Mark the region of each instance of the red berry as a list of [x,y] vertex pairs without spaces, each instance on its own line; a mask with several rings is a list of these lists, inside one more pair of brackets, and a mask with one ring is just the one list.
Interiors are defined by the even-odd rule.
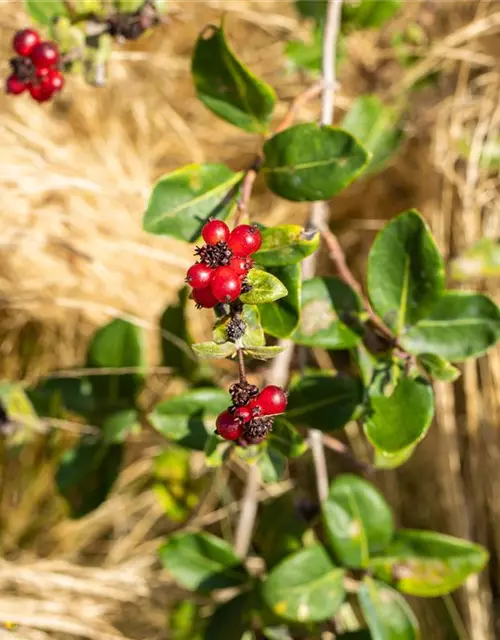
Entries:
[[205,224],[202,230],[202,236],[206,243],[210,245],[214,245],[220,242],[227,242],[230,235],[229,227],[222,221],[218,220],[211,220]]
[[209,266],[202,263],[198,263],[193,265],[188,269],[187,273],[186,282],[194,289],[202,289],[208,287],[212,279],[214,272]]
[[64,85],[64,79],[62,73],[55,69],[49,69],[46,76],[46,80],[50,86],[53,92],[61,91]]
[[48,100],[53,96],[53,91],[47,82],[42,82],[38,84],[33,84],[29,86],[30,93],[34,100],[40,103]]
[[249,270],[253,267],[253,262],[250,258],[242,257],[234,257],[230,262],[229,266],[240,278],[244,278],[247,274]]
[[223,266],[216,269],[211,285],[211,287],[213,294],[220,302],[224,302],[226,303],[234,301],[239,295],[241,291],[241,281],[235,272],[229,267]]
[[9,76],[6,82],[6,92],[13,95],[18,95],[24,92],[27,88],[27,84],[23,82],[13,74],[13,75]]
[[34,47],[40,42],[40,38],[39,33],[29,28],[17,32],[14,37],[13,43],[13,47],[16,52],[21,56],[29,56]]
[[214,308],[220,302],[213,294],[210,286],[201,289],[193,289],[192,295],[194,299],[198,306],[205,308]]
[[260,232],[256,226],[240,225],[231,232],[228,244],[230,248],[235,256],[247,256],[258,251],[262,243],[262,238]]
[[57,45],[51,42],[40,42],[32,49],[30,56],[32,61],[37,68],[48,68],[54,66],[57,62],[59,58],[59,53]]
[[243,434],[243,425],[236,421],[229,411],[225,411],[219,415],[216,422],[216,430],[219,435],[226,440],[236,440]]
[[232,414],[234,419],[242,424],[249,422],[252,418],[252,409],[248,406],[240,406]]
[[256,398],[256,402],[262,409],[262,415],[271,415],[280,414],[285,411],[287,404],[287,396],[281,387],[271,385],[264,388]]

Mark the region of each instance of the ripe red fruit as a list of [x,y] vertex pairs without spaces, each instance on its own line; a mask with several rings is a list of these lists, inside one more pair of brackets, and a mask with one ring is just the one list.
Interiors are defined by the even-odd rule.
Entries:
[[211,287],[213,294],[220,302],[224,302],[226,303],[234,301],[240,294],[241,290],[241,281],[238,276],[230,267],[223,266],[216,269],[211,285]]
[[193,265],[188,269],[186,278],[186,282],[194,289],[202,289],[208,287],[212,279],[214,272],[209,266],[202,263],[198,263]]
[[53,91],[48,83],[42,81],[40,84],[30,85],[29,88],[30,93],[34,100],[40,103],[48,100],[53,96]]
[[27,84],[23,82],[13,74],[13,75],[9,76],[6,82],[6,92],[13,95],[18,95],[24,92],[27,88]]
[[214,308],[218,303],[219,305],[219,301],[213,294],[210,286],[200,289],[193,289],[192,294],[193,298],[198,306],[205,308]]
[[230,233],[228,226],[222,221],[218,220],[211,220],[205,224],[202,230],[202,236],[206,243],[210,245],[214,245],[220,242],[225,242],[229,239]]
[[248,406],[240,406],[232,414],[234,419],[242,424],[249,422],[252,418],[252,409]]
[[53,92],[61,91],[64,85],[64,79],[62,73],[55,69],[48,69],[46,77],[46,81],[49,85]]
[[32,61],[37,68],[48,68],[54,66],[57,62],[59,58],[59,53],[57,45],[51,42],[40,42],[32,49],[30,56]]
[[40,38],[39,33],[29,28],[17,32],[14,37],[13,43],[13,47],[16,52],[21,56],[29,56],[34,48],[40,42]]
[[228,243],[229,246],[235,256],[247,256],[258,251],[262,243],[262,238],[260,232],[256,226],[244,225],[240,225],[231,232]]
[[263,389],[257,397],[255,402],[262,408],[262,415],[271,415],[280,414],[285,411],[287,404],[287,396],[281,387],[270,385]]
[[225,411],[219,415],[216,422],[216,430],[219,435],[226,440],[237,440],[243,433],[243,425],[236,421],[229,411]]
[[248,271],[252,268],[254,263],[250,258],[242,257],[234,257],[231,261],[229,265],[232,270],[241,278],[243,278],[247,275]]

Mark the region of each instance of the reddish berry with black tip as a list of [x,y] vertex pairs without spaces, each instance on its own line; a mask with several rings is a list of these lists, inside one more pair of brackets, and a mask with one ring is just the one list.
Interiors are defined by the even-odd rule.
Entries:
[[233,417],[229,411],[225,411],[219,415],[216,422],[216,433],[226,440],[231,440],[229,441],[237,440],[243,433],[243,425]]
[[40,103],[47,101],[52,97],[53,91],[48,83],[42,81],[38,84],[33,84],[29,86],[29,90],[31,95],[34,100]]
[[252,412],[250,406],[242,406],[235,409],[232,415],[234,419],[242,424],[248,423],[252,418]]
[[241,278],[244,278],[247,274],[249,270],[253,267],[254,262],[250,258],[241,256],[239,257],[234,257],[231,261],[229,265],[232,270]]
[[237,274],[229,267],[225,266],[216,269],[211,285],[211,288],[214,296],[221,302],[228,303],[233,301],[240,295],[241,289],[241,281]]
[[59,51],[57,45],[51,42],[40,42],[35,46],[31,52],[30,57],[35,66],[40,69],[53,67],[59,60]]
[[186,278],[186,282],[194,289],[202,289],[208,287],[212,279],[214,272],[210,267],[202,263],[198,263],[193,265],[188,269]]
[[265,416],[280,414],[285,411],[287,404],[287,398],[286,394],[281,387],[270,385],[262,390],[255,400],[256,404],[260,406],[262,410],[262,414]]
[[202,236],[206,243],[210,245],[215,245],[219,242],[227,242],[229,238],[230,234],[229,228],[223,221],[219,220],[211,220],[205,224],[202,230]]
[[21,56],[29,56],[36,45],[40,43],[40,37],[38,33],[34,30],[29,28],[17,32],[14,37],[13,43],[13,47],[16,52]]
[[28,85],[24,82],[20,80],[17,76],[13,74],[13,75],[9,76],[6,82],[6,92],[13,95],[18,95],[22,93],[27,89]]
[[208,308],[214,308],[218,303],[219,305],[219,301],[213,294],[210,286],[200,289],[193,289],[192,294],[194,300],[199,307]]
[[262,243],[262,238],[259,229],[254,225],[240,225],[231,232],[228,242],[229,247],[235,256],[241,257],[245,257],[258,251]]

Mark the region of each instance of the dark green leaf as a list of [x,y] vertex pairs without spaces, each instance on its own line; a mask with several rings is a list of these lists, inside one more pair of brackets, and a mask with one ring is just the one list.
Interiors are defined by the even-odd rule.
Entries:
[[321,29],[314,29],[309,36],[307,41],[301,40],[292,40],[286,43],[285,48],[285,53],[288,64],[293,70],[306,70],[312,75],[317,75],[321,72],[322,50],[322,33]]
[[303,454],[307,449],[307,445],[304,439],[298,432],[292,424],[282,417],[278,417],[275,422],[272,432],[268,435],[267,440],[269,446],[278,451],[287,458],[292,457],[297,457]]
[[245,353],[248,357],[260,360],[268,360],[274,358],[278,355],[284,351],[284,347],[278,346],[264,346],[262,347],[254,347],[249,349],[245,349]]
[[221,344],[214,342],[206,342],[202,343],[196,343],[192,345],[193,352],[200,358],[215,359],[222,359],[232,357],[237,351],[237,345],[231,342],[226,342]]
[[183,287],[178,294],[178,300],[165,308],[160,320],[162,365],[173,369],[174,373],[189,380],[195,378],[199,369],[199,365],[190,346],[193,340],[188,327],[186,313],[186,304],[189,292],[188,287]]
[[370,389],[370,402],[369,413],[365,419],[364,426],[367,437],[376,448],[388,453],[395,453],[419,442],[425,435],[430,425],[434,411],[434,400],[432,388],[428,382],[421,378],[412,379],[407,377],[401,377],[390,397],[378,393],[372,394]]
[[291,127],[267,140],[264,145],[264,161],[262,169],[267,185],[276,194],[291,201],[313,201],[330,199],[350,184],[363,170],[369,159],[369,154],[352,135],[341,129],[328,126],[319,126],[313,123],[306,123]]
[[104,419],[102,426],[102,436],[104,440],[109,443],[123,443],[131,433],[135,434],[140,432],[139,412],[134,409],[126,409],[121,411],[113,413]]
[[192,62],[192,73],[195,87],[198,97],[204,105],[219,117],[247,131],[265,134],[276,100],[274,89],[259,79],[241,63],[230,48],[223,29],[210,24],[200,35],[195,46]]
[[166,235],[182,241],[193,242],[200,236],[202,228],[210,217],[225,220],[229,214],[237,196],[237,191],[234,187],[241,180],[243,172],[235,173],[223,164],[193,164],[177,170],[162,177],[155,185],[151,194],[143,220],[144,231],[159,235]]
[[276,302],[265,304],[260,306],[261,321],[265,332],[268,334],[278,338],[286,338],[296,329],[300,316],[301,287],[302,281],[300,264],[293,264],[282,267],[267,268],[269,272],[280,280],[288,290],[288,294]]
[[432,353],[448,360],[455,361],[461,361],[471,357],[476,357],[484,353],[500,340],[500,310],[496,304],[485,295],[459,291],[447,291],[433,307],[428,315],[408,331],[401,341],[405,349],[415,354],[426,353]]
[[342,349],[354,347],[360,340],[360,336],[353,329],[357,328],[359,324],[357,317],[361,309],[359,299],[352,289],[338,278],[330,277],[316,277],[303,283],[301,316],[300,323],[293,336],[294,343],[306,346],[330,349]]
[[443,293],[445,276],[443,262],[430,231],[418,212],[411,210],[397,216],[379,233],[369,253],[367,281],[369,294],[376,311],[397,336],[426,316]]
[[136,372],[120,374],[112,371],[105,375],[94,375],[89,378],[97,404],[105,409],[122,408],[130,408],[135,405],[136,397],[144,386],[146,362],[144,332],[141,328],[119,317],[96,331],[88,349],[87,358],[87,366],[91,368],[111,369],[134,368]]
[[247,618],[249,615],[249,594],[243,593],[234,598],[217,606],[215,610],[210,617],[207,628],[203,636],[203,640],[242,640],[246,630],[251,629],[251,625]]
[[368,482],[354,475],[346,474],[336,478],[331,485],[327,500],[323,504],[323,520],[329,542],[336,556],[343,565],[358,568],[367,567],[370,555],[383,550],[389,544],[394,532],[394,523],[391,509],[379,491]]
[[417,620],[410,607],[403,597],[398,592],[383,584],[366,577],[358,593],[360,606],[371,633],[372,640],[420,640],[420,635]]
[[228,441],[222,440],[220,436],[216,435],[215,433],[211,433],[206,440],[204,449],[205,457],[205,465],[210,468],[216,468],[222,465],[230,449],[231,445]]
[[295,6],[300,15],[305,18],[311,18],[320,23],[324,22],[328,0],[295,0]]
[[451,264],[451,274],[454,279],[459,280],[466,280],[476,278],[496,277],[500,276],[500,240],[496,238],[483,238],[476,243],[458,257],[453,260]]
[[468,576],[483,569],[488,559],[488,553],[483,547],[474,543],[431,531],[407,530],[398,530],[390,546],[378,557],[371,558],[370,566],[377,577],[394,585],[398,590],[411,595],[426,597],[432,597],[447,594],[462,585]]
[[61,460],[56,476],[56,480],[59,492],[67,501],[72,518],[80,518],[95,510],[101,503],[105,501],[119,473],[123,456],[123,446],[115,444],[109,445],[93,436],[82,436],[76,447],[66,452]]
[[241,559],[237,557],[229,544],[219,538],[207,533],[180,533],[170,537],[160,549],[160,558],[164,566],[173,577],[182,585],[188,589],[204,593],[208,593],[214,590],[240,586],[246,583],[249,579],[249,575],[242,563]]
[[148,416],[153,427],[165,437],[184,447],[203,451],[208,437],[207,426],[215,429],[214,420],[217,415],[226,409],[230,402],[228,394],[220,389],[214,387],[195,389],[187,392],[158,404],[152,413]]
[[357,631],[348,632],[338,635],[336,640],[373,640],[373,637],[368,629],[362,629]]
[[435,379],[447,382],[454,382],[461,374],[459,369],[441,357],[437,355],[429,353],[418,356],[418,361],[430,376]]
[[376,28],[380,27],[391,18],[400,8],[402,4],[402,0],[349,0],[343,4],[342,19],[342,26],[354,29],[359,29]]
[[63,0],[25,0],[24,4],[27,13],[35,22],[44,25],[50,25],[53,20],[59,16],[68,16],[67,8]]
[[306,232],[302,226],[289,224],[269,228],[261,230],[262,240],[262,245],[258,252],[252,256],[258,263],[266,267],[279,267],[296,264],[317,250],[319,244],[320,236],[318,232],[311,234]]
[[308,426],[324,431],[331,431],[341,428],[352,419],[354,413],[362,399],[362,389],[358,380],[352,377],[324,371],[320,373],[310,373],[297,380],[291,387],[285,418],[293,424]]
[[[244,336],[236,343],[244,347],[260,347],[265,345],[265,339],[263,329],[261,324],[260,309],[254,305],[244,304],[241,319],[245,322],[246,326]],[[222,344],[227,343],[228,339],[227,332],[227,328],[232,319],[229,315],[222,318],[216,325],[213,334],[214,343]]]
[[45,417],[63,418],[68,413],[78,414],[82,416],[89,416],[94,411],[95,407],[94,400],[92,394],[92,388],[88,378],[78,377],[73,378],[67,377],[42,380],[37,386],[27,390],[27,394],[31,401],[34,405],[38,414]]
[[260,304],[273,302],[287,295],[287,289],[276,277],[265,271],[256,268],[252,268],[249,272],[246,280],[252,288],[248,293],[245,293],[240,296],[241,301],[247,304]]
[[345,597],[344,582],[344,569],[335,566],[322,546],[316,544],[290,556],[272,570],[264,586],[264,598],[275,614],[287,620],[299,622],[318,622],[332,618],[337,612]]
[[365,175],[383,169],[392,156],[398,148],[403,138],[403,130],[399,123],[397,113],[394,109],[383,104],[376,95],[366,95],[358,98],[351,105],[342,123],[343,128],[357,138],[372,155],[370,163],[365,171]]
[[278,450],[268,447],[262,453],[259,457],[258,464],[263,482],[266,483],[276,483],[281,479],[286,469],[287,465],[286,457],[281,454]]

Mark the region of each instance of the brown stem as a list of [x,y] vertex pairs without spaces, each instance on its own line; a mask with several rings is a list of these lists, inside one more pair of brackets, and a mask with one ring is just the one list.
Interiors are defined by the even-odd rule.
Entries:
[[261,155],[259,155],[253,164],[247,171],[244,178],[242,188],[241,195],[237,205],[237,209],[234,224],[235,227],[239,225],[242,219],[248,212],[248,206],[257,174],[260,168],[261,160]]
[[246,373],[243,350],[239,347],[237,350],[238,361],[239,373],[240,382],[242,383],[246,382]]
[[323,79],[309,88],[294,99],[282,121],[275,130],[275,134],[279,133],[288,128],[292,125],[300,109],[317,96],[319,96],[323,88],[324,84]]

